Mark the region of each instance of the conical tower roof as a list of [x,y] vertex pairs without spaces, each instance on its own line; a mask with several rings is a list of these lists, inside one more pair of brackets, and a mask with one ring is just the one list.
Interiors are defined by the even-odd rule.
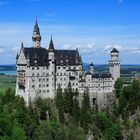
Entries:
[[36,17],[35,27],[34,25],[34,30],[33,31],[37,33],[39,36],[40,34],[40,32],[37,19]]
[[49,49],[50,51],[54,51],[55,50],[54,45],[52,38],[51,36],[50,44],[49,45]]

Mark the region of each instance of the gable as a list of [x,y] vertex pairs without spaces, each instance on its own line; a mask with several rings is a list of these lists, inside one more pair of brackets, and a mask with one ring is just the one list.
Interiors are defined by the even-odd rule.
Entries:
[[19,54],[19,55],[17,59],[17,65],[20,64],[27,64],[27,63],[22,47]]

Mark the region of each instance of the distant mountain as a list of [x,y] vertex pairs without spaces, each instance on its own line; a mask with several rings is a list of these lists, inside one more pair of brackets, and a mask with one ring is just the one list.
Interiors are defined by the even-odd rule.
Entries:
[[16,69],[16,65],[12,64],[10,65],[0,65],[0,71],[15,71]]

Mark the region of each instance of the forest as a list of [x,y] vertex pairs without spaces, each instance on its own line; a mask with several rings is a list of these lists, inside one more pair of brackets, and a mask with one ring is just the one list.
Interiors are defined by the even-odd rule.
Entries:
[[122,79],[117,79],[115,86],[115,91],[116,99],[113,106],[111,110],[105,109],[99,109],[96,104],[92,106],[90,106],[88,89],[84,92],[82,101],[81,101],[80,105],[78,99],[78,91],[73,92],[70,84],[63,92],[60,86],[57,90],[56,96],[54,100],[46,99],[41,99],[40,97],[36,97],[35,101],[30,103],[28,107],[26,107],[24,100],[18,96],[15,96],[15,91],[9,88],[0,97],[0,140],[86,140],[89,136],[94,140],[124,140],[122,139],[134,140],[138,139],[140,136],[140,82],[135,80],[128,86],[123,87]]

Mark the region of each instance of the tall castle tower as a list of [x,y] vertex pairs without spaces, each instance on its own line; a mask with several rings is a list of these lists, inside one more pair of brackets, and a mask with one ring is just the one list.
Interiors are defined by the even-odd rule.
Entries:
[[40,48],[41,46],[41,37],[39,28],[38,23],[36,18],[36,22],[34,28],[32,37],[33,43],[33,47],[36,48]]
[[118,59],[119,53],[119,51],[115,48],[110,52],[111,56],[111,60],[109,62],[109,71],[114,79],[115,82],[119,77],[120,79],[120,60]]
[[49,96],[50,98],[54,98],[55,94],[55,51],[53,41],[51,36],[51,40],[49,46],[48,53],[49,67]]

